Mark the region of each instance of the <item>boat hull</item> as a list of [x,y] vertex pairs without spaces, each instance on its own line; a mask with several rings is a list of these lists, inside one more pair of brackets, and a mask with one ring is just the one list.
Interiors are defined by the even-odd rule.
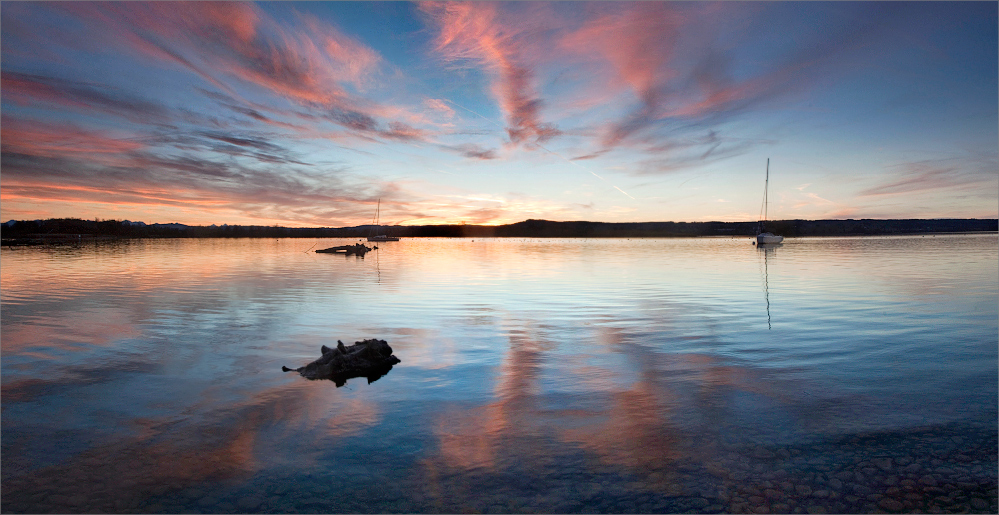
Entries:
[[771,233],[764,233],[757,235],[757,244],[772,244],[781,243],[783,240],[783,236],[775,235]]
[[374,249],[366,247],[362,244],[357,244],[353,245],[349,245],[339,246],[316,250],[315,253],[340,253],[350,255],[357,255],[361,256]]

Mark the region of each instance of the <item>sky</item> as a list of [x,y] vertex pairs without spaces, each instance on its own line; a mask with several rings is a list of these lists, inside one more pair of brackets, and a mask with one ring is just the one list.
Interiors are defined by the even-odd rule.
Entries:
[[370,223],[379,209],[381,224],[502,224],[534,219],[616,222],[671,221],[752,221],[760,218],[769,166],[768,219],[927,218],[996,218],[999,214],[999,42],[996,2],[280,2],[266,3],[156,2],[4,2],[0,8],[1,97],[0,218],[22,220],[64,217],[169,223],[340,227]]

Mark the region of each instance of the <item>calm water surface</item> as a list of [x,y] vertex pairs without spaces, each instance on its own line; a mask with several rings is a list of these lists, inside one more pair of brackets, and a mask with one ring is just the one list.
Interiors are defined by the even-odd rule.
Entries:
[[[996,511],[999,255],[994,235],[791,239],[777,248],[757,249],[745,238],[652,239],[416,239],[385,243],[363,258],[308,252],[315,239],[141,240],[2,251],[2,507],[5,512],[745,512]],[[352,379],[343,387],[281,372],[281,366],[299,367],[319,357],[319,346],[374,337],[387,340],[402,362],[379,380]],[[322,239],[315,249],[348,242]]]

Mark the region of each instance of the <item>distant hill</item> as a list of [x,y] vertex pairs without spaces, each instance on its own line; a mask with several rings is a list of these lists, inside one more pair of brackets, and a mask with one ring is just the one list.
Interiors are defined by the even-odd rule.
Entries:
[[[314,238],[325,237],[365,237],[372,233],[371,225],[337,228],[289,228],[273,226],[248,226],[232,225],[190,226],[178,223],[152,224],[131,221],[64,219],[9,221],[0,226],[5,244],[12,244],[13,239],[25,244],[34,241],[97,238],[288,237]],[[400,237],[680,237],[703,236],[750,236],[755,234],[757,222],[660,222],[614,223],[579,221],[552,221],[532,219],[512,224],[496,226],[468,225],[380,226],[376,233]],[[976,232],[999,232],[999,219],[850,219],[846,220],[780,220],[767,222],[767,229],[787,237],[818,236],[914,234]]]

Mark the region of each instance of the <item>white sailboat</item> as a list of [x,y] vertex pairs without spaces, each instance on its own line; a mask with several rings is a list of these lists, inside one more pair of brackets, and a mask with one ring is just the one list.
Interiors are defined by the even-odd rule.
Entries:
[[765,190],[762,211],[763,211],[763,215],[759,222],[757,233],[757,244],[775,244],[783,242],[783,236],[773,234],[765,230],[765,224],[767,217],[768,195],[769,169],[769,157],[767,161],[766,175]]
[[[382,234],[384,235],[369,235],[367,241],[381,242],[392,241],[399,241],[399,237],[392,237]],[[379,198],[377,207],[374,225],[380,229],[380,198]],[[374,228],[372,228],[372,232],[374,232]]]

